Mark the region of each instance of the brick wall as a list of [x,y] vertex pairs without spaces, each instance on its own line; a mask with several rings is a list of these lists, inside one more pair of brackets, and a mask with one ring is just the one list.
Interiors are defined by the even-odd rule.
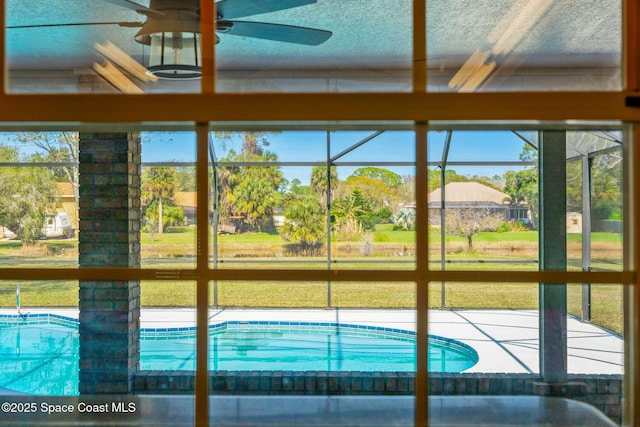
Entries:
[[[80,164],[79,168],[80,190],[79,213],[79,267],[140,267],[140,139],[127,133],[81,133],[79,145]],[[140,286],[138,281],[93,281],[80,281],[79,300],[79,317],[80,357],[79,390],[81,394],[120,393],[130,393],[133,389],[133,374],[139,370],[139,342]]]
[[[217,395],[413,395],[415,391],[415,375],[407,372],[351,372],[299,371],[217,371],[210,375],[210,393]],[[436,373],[429,376],[429,395],[539,395],[542,388],[538,386],[542,378],[533,374],[474,374],[470,373],[444,374]],[[564,396],[593,405],[617,423],[621,424],[622,375],[569,375],[569,382],[580,387],[573,387]],[[194,390],[194,371],[141,371],[135,377],[134,389],[137,394],[192,394]]]

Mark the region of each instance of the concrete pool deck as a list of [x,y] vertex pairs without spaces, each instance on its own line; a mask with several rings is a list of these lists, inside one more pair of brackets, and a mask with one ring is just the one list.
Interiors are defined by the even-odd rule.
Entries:
[[[538,314],[536,310],[429,310],[429,333],[462,341],[475,349],[480,357],[478,363],[464,372],[477,373],[535,373],[539,371],[538,350]],[[415,331],[415,310],[315,309],[210,309],[210,323],[229,321],[250,321],[327,322],[376,326],[410,330]],[[573,374],[623,374],[623,341],[621,337],[592,324],[584,323],[569,315],[567,322],[568,346],[568,373]],[[195,309],[141,309],[141,327],[157,328],[195,326]],[[52,313],[74,318],[78,317],[78,309],[64,309],[22,308],[21,313]],[[16,310],[2,309],[0,314],[16,314]]]

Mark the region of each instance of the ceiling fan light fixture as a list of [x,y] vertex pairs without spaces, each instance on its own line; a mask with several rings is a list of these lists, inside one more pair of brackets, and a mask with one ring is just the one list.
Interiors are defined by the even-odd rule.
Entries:
[[200,34],[192,32],[158,32],[150,34],[150,44],[149,65],[147,69],[149,73],[161,79],[180,80],[201,78],[202,72],[201,68],[200,49]]
[[149,15],[146,21],[134,39],[139,43],[150,46],[149,61],[147,69],[149,74],[161,79],[174,80],[197,79],[201,77],[201,47],[199,19],[196,10],[176,8],[169,8],[170,4],[164,5],[153,3],[163,14],[159,17]]

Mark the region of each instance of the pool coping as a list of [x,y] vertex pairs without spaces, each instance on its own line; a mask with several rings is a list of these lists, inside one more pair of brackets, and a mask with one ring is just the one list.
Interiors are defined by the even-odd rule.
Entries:
[[[415,338],[416,332],[412,330],[379,326],[336,322],[293,321],[265,320],[248,321],[244,320],[226,320],[208,324],[210,332],[214,332],[230,325],[261,325],[268,326],[315,327],[338,328],[348,330],[360,330],[382,332]],[[49,323],[53,322],[62,326],[79,326],[79,319],[53,313],[40,313],[8,314],[0,313],[0,322],[10,323],[12,321],[23,324],[37,324],[44,320]],[[139,332],[147,338],[155,334],[169,334],[176,333],[176,335],[189,334],[195,334],[197,330],[197,326],[186,326],[182,327],[141,327]],[[443,336],[433,334],[429,334],[429,338],[433,338],[439,341],[460,345],[464,348],[474,350],[471,346],[454,339]]]

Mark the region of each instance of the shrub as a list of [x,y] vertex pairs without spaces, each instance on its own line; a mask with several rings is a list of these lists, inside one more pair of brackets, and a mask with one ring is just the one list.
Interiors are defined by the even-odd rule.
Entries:
[[393,213],[389,207],[384,206],[376,212],[375,217],[375,222],[379,224],[388,224],[393,222]]
[[517,220],[512,222],[512,231],[520,232],[524,231],[528,231],[529,229],[523,220]]
[[512,226],[510,222],[504,222],[498,227],[496,231],[499,233],[503,233],[512,231]]
[[369,256],[373,254],[374,250],[373,241],[373,236],[370,234],[372,233],[368,233],[363,236],[362,240],[362,244],[360,248],[360,254],[363,256]]
[[495,231],[499,233],[510,232],[521,232],[530,230],[526,225],[523,220],[513,220],[515,221],[506,222],[502,223]]
[[373,241],[379,243],[388,242],[390,241],[390,237],[386,234],[382,233],[374,233]]

